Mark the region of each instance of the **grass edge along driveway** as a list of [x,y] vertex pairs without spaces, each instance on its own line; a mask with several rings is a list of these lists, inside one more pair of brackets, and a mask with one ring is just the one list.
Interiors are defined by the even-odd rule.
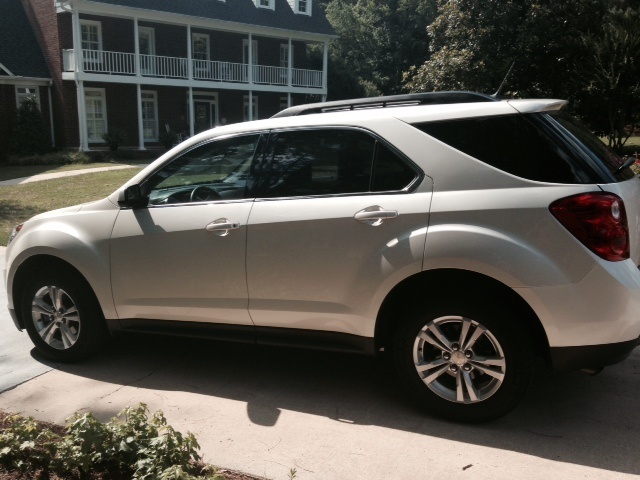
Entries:
[[52,210],[102,199],[113,192],[139,171],[138,168],[84,174],[79,176],[53,179],[13,186],[0,187],[0,245],[6,245],[9,236],[14,226],[27,220],[37,214]]

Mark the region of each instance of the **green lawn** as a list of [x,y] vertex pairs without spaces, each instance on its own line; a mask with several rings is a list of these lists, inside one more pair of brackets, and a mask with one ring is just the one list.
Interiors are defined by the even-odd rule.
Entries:
[[[15,225],[24,221],[35,215],[46,211],[100,199],[106,197],[139,171],[139,167],[120,170],[86,174],[80,176],[54,179],[7,187],[0,187],[0,245],[6,245],[9,234]],[[90,164],[90,169],[98,164]]]

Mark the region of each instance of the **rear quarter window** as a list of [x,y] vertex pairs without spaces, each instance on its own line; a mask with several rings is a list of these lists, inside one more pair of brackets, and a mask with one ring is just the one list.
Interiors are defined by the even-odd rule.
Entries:
[[582,158],[582,154],[562,139],[558,131],[547,121],[532,115],[508,115],[415,124],[414,127],[460,151],[498,169],[519,177],[540,182],[574,184],[597,183],[597,175]]

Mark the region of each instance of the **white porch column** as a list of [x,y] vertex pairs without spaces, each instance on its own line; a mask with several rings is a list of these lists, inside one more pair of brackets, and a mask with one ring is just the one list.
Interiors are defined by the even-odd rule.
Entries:
[[83,71],[83,67],[82,38],[80,23],[79,18],[79,12],[74,8],[72,11],[72,36],[74,53],[75,63],[74,70],[76,74]]
[[289,92],[288,91],[287,98],[287,107],[291,107],[292,105],[292,94]]
[[193,136],[195,133],[195,115],[194,108],[193,93],[193,89],[190,85],[189,88],[188,92],[189,112],[189,116],[190,134],[188,135]]
[[326,101],[328,90],[327,82],[328,72],[328,49],[329,45],[327,41],[324,42],[323,61],[323,75],[322,80],[323,84],[323,88],[325,92],[323,95],[323,101]]
[[138,149],[142,151],[146,150],[144,142],[144,131],[143,120],[142,101],[141,90],[141,86],[139,83],[136,85],[137,89],[137,101],[138,123],[138,135],[139,145]]
[[191,26],[187,24],[187,55],[188,53],[187,60],[187,71],[188,79],[191,80],[193,79],[193,70],[192,47],[192,39]]
[[135,70],[136,76],[141,76],[140,48],[139,41],[139,26],[137,16],[134,19],[134,43],[135,65]]
[[[252,33],[249,33],[248,44],[248,80],[249,84],[253,84],[254,79],[253,78],[253,48]],[[250,91],[250,100],[252,95]],[[251,111],[251,103],[250,105],[250,113]],[[251,118],[251,112],[250,114],[250,120]]]
[[76,79],[78,112],[79,132],[79,137],[80,141],[79,150],[82,151],[88,151],[88,137],[86,116],[85,99],[85,95],[83,81],[77,81]]
[[[292,86],[292,82],[293,60],[292,41],[291,37],[289,37],[288,42],[288,61],[287,59],[288,71],[287,73],[288,79],[287,83],[290,88]],[[290,94],[289,96],[289,107],[290,105]]]
[[249,89],[248,104],[248,120],[251,121],[253,120],[253,91]]

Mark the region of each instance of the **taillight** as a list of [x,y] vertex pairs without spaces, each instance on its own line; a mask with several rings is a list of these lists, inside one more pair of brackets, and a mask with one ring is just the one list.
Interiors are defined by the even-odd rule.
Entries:
[[614,194],[595,192],[567,197],[553,202],[549,207],[551,212],[560,223],[590,250],[602,258],[609,261],[621,261],[630,258],[629,245],[629,232],[624,204],[621,198]]

